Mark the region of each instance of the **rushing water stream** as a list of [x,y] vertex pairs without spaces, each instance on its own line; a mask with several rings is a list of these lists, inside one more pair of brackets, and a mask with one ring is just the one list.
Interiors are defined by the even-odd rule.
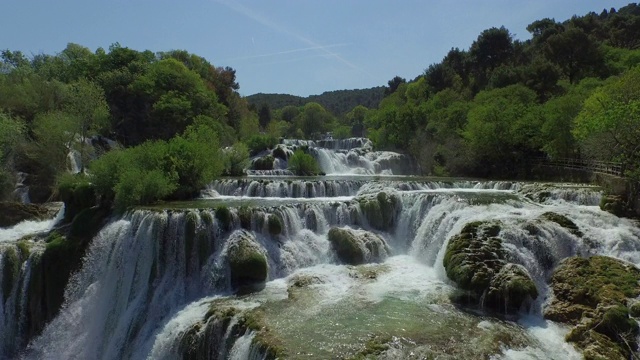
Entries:
[[[135,210],[111,221],[94,237],[82,266],[67,285],[62,311],[28,345],[22,324],[26,315],[30,264],[42,251],[36,245],[20,267],[20,280],[0,289],[0,358],[49,359],[173,359],[185,356],[186,339],[196,339],[197,359],[262,359],[268,356],[257,340],[264,341],[264,334],[242,326],[242,316],[257,316],[271,339],[293,359],[328,359],[370,354],[382,359],[421,358],[456,359],[576,359],[581,357],[564,339],[567,328],[543,319],[541,313],[548,298],[548,278],[561,259],[576,255],[604,254],[640,265],[640,230],[636,224],[599,210],[600,189],[594,187],[556,184],[545,188],[544,200],[530,196],[533,184],[389,176],[341,176],[310,178],[261,176],[214,181],[203,193],[203,199]],[[511,262],[525,266],[541,294],[528,312],[502,318],[461,308],[450,301],[458,289],[447,277],[443,265],[444,250],[450,238],[472,221],[501,221],[501,237]],[[390,249],[378,262],[355,266],[341,265],[326,236],[335,227],[364,229],[382,237]],[[235,295],[229,260],[233,245],[249,236],[268,261],[268,281],[262,290],[246,295]],[[363,200],[382,192],[398,200],[384,224],[374,223],[364,210]],[[549,212],[564,215],[577,225],[582,237],[541,216]],[[331,144],[315,148],[326,153],[334,169],[339,169],[343,144]],[[17,246],[14,241],[0,242],[0,270],[6,265],[8,252]],[[275,214],[283,228],[275,234],[268,223]],[[362,140],[352,140],[351,149],[369,146]],[[220,205],[228,206],[230,217],[224,221]],[[394,174],[390,166],[371,173]],[[228,313],[228,320],[210,314],[214,311]],[[373,347],[383,344],[382,351],[366,353]],[[369,173],[352,168],[348,173]]]

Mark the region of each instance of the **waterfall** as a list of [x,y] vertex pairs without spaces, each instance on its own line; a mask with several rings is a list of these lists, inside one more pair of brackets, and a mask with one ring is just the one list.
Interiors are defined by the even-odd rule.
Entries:
[[25,220],[11,227],[5,228],[0,228],[0,243],[5,242],[14,241],[24,237],[31,236],[44,233],[50,230],[64,218],[64,204],[62,206],[53,219],[41,220],[42,221],[32,220]]
[[[436,357],[445,353],[462,358],[580,358],[564,338],[567,328],[542,319],[550,275],[562,260],[571,256],[608,255],[640,266],[640,230],[635,223],[599,210],[601,188],[573,185],[367,175],[302,178],[282,176],[254,176],[214,180],[202,193],[202,198],[188,203],[170,203],[150,209],[134,209],[105,225],[91,241],[80,269],[70,277],[60,311],[39,334],[32,333],[30,305],[38,295],[29,284],[40,280],[32,273],[47,250],[41,240],[19,239],[51,229],[52,223],[0,230],[0,358],[41,359],[171,359],[184,357],[203,359],[266,359],[290,350],[288,356],[314,359],[369,354],[371,345],[387,358]],[[449,300],[458,291],[443,267],[447,244],[470,223],[494,223],[507,261],[521,267],[530,275],[540,295],[526,314],[497,319],[480,312],[462,311]],[[356,138],[344,140],[308,141],[284,140],[283,146],[307,146],[336,171],[372,174],[395,170],[380,159],[393,159],[395,155],[370,152],[370,142]],[[370,264],[348,265],[331,235],[340,232],[362,241],[348,251],[362,251]],[[235,265],[239,253],[252,264],[264,264],[247,275],[262,282],[258,288],[245,287]],[[572,226],[560,224],[553,216],[566,219]],[[457,339],[453,350],[451,338]]]

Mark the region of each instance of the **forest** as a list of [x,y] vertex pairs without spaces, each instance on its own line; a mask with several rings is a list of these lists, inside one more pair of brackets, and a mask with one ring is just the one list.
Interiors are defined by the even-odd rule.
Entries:
[[[21,174],[27,174],[31,202],[42,202],[87,188],[102,202],[124,209],[131,205],[192,197],[214,177],[242,175],[251,153],[276,145],[281,137],[313,139],[330,132],[334,138],[369,136],[377,149],[395,150],[413,155],[425,175],[506,178],[526,178],[532,159],[578,158],[620,162],[628,178],[640,179],[640,6],[633,3],[621,8],[589,13],[560,22],[545,18],[529,24],[530,40],[518,41],[504,26],[485,29],[467,49],[452,48],[439,63],[428,65],[424,73],[409,81],[396,76],[383,88],[377,88],[383,97],[378,104],[371,90],[359,100],[349,91],[331,92],[331,105],[321,105],[318,98],[308,97],[307,102],[284,106],[253,103],[239,95],[234,68],[216,66],[199,56],[180,49],[157,53],[130,49],[117,44],[91,51],[82,45],[70,44],[56,55],[27,55],[17,51],[3,50],[0,61],[0,200],[10,199]],[[69,175],[69,151],[76,155],[80,175]]]

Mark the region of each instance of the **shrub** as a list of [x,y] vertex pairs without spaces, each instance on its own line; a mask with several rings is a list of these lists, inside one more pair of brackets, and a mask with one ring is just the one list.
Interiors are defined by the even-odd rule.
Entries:
[[209,182],[222,173],[224,165],[219,153],[217,135],[211,128],[205,126],[189,127],[183,136],[176,136],[168,142],[162,141],[148,141],[138,146],[123,150],[117,150],[106,154],[92,163],[90,168],[91,180],[102,199],[114,199],[116,208],[121,211],[132,205],[143,205],[166,199],[182,199],[193,197]]
[[65,221],[69,222],[82,210],[96,205],[96,197],[95,186],[91,183],[89,181],[88,177],[80,173],[76,174],[66,173],[58,177],[57,182],[58,193],[60,198],[65,204]]
[[244,175],[244,171],[249,165],[249,149],[245,144],[241,143],[235,143],[232,147],[225,149],[223,153],[224,163],[224,169],[223,174],[227,176],[240,176]]
[[295,175],[304,176],[314,176],[320,174],[320,170],[317,161],[310,155],[305,153],[301,150],[297,150],[289,159],[288,163],[288,167]]
[[278,142],[276,138],[268,135],[254,135],[246,140],[245,142],[248,147],[251,156],[254,156],[263,151],[269,149],[273,148]]

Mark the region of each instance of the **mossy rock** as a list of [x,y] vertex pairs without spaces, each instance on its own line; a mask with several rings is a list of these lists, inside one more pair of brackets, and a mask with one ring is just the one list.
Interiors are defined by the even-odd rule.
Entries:
[[523,304],[527,305],[539,295],[535,284],[524,267],[520,265],[509,263],[502,267],[498,273],[492,279],[486,297],[485,301],[488,307],[495,309],[504,309],[505,313],[516,312],[520,310]]
[[231,279],[231,284],[234,289],[238,289],[242,291],[246,290],[250,291],[259,288],[264,285],[268,277],[268,264],[264,249],[256,241],[252,234],[244,230],[239,230],[230,235],[227,254],[230,270]]
[[0,227],[10,227],[27,220],[44,220],[50,218],[52,215],[50,209],[42,205],[36,204],[26,204],[15,202],[0,202]]
[[401,200],[397,194],[390,194],[384,191],[378,193],[373,197],[369,196],[359,199],[358,201],[361,211],[365,218],[367,223],[374,229],[384,231],[389,231],[395,226],[397,218],[401,210]]
[[224,231],[228,231],[232,228],[233,224],[233,217],[231,211],[226,206],[222,205],[215,208],[215,217],[218,222],[219,228]]
[[252,310],[251,310],[242,315],[241,325],[255,332],[256,334],[252,342],[254,346],[258,348],[261,354],[264,354],[262,358],[269,360],[278,359],[284,359],[288,358],[287,352],[285,351],[284,342],[273,330],[271,330],[264,318],[263,310],[257,308]]
[[2,291],[3,297],[2,299],[3,303],[7,301],[16,282],[19,280],[22,261],[19,251],[14,247],[10,246],[5,248],[0,254],[0,258],[2,259]]
[[282,147],[278,146],[272,150],[272,156],[276,158],[278,158],[285,161],[287,160],[287,154],[285,150]]
[[500,224],[495,222],[473,222],[466,225],[459,234],[452,237],[447,245],[443,262],[448,277],[458,285],[462,291],[457,292],[451,300],[464,305],[472,305],[479,302],[486,293],[484,304],[485,308],[504,313],[510,313],[517,312],[524,305],[530,304],[530,300],[537,299],[538,293],[535,284],[524,267],[506,261],[506,253],[502,245],[502,241],[498,236],[501,230]]
[[567,336],[567,341],[575,343],[584,353],[585,358],[600,358],[606,354],[612,358],[628,358],[632,352],[637,350],[636,338],[639,333],[637,322],[629,316],[635,313],[626,306],[640,295],[640,269],[616,259],[604,256],[594,256],[589,258],[576,257],[565,259],[555,271],[551,278],[551,288],[553,292],[553,299],[544,312],[545,318],[575,326]]
[[269,155],[268,156],[262,157],[254,160],[251,166],[253,170],[273,170],[274,160],[275,160],[273,156]]
[[573,234],[578,237],[582,237],[583,234],[575,223],[563,215],[552,212],[546,212],[541,215],[541,218],[555,223],[566,229]]
[[478,222],[474,222],[466,225],[459,234],[451,238],[447,246],[443,262],[448,277],[452,280],[462,289],[483,293],[489,286],[491,280],[506,263],[504,259],[505,255],[501,239],[488,236],[484,228],[490,229],[491,234],[496,232],[495,224]]
[[271,214],[268,217],[267,224],[269,233],[273,236],[276,236],[281,234],[283,229],[283,225],[282,221],[277,215]]
[[601,197],[600,203],[599,205],[601,210],[608,212],[616,216],[621,217],[627,217],[632,218],[636,215],[633,210],[629,208],[624,200],[621,196],[611,195],[606,195]]
[[242,228],[247,230],[251,230],[252,220],[252,209],[247,206],[243,206],[238,209],[238,215],[240,223],[240,225]]
[[372,262],[379,262],[383,261],[389,256],[391,252],[385,241],[379,236],[370,232],[362,230],[356,230],[348,228],[332,228],[328,233],[328,239],[339,260],[343,263],[351,265],[357,265]]

